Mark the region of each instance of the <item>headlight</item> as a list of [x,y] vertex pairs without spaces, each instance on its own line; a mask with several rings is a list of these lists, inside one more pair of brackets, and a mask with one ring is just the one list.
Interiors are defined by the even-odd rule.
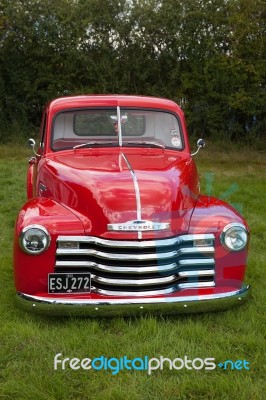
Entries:
[[237,223],[230,223],[224,228],[220,238],[223,246],[232,251],[239,251],[243,249],[247,244],[248,240],[248,234],[247,230],[244,225]]
[[26,227],[25,227],[22,231],[20,235],[20,245],[22,249],[23,250],[27,253],[32,254],[39,254],[43,252],[49,247],[50,241],[50,236],[48,232],[43,226],[39,225],[31,225]]

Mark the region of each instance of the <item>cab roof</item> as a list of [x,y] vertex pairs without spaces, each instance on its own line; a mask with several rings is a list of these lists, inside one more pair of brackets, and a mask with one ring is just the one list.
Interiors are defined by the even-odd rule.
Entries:
[[158,109],[165,109],[177,113],[181,117],[183,117],[183,112],[179,106],[174,102],[170,100],[162,98],[152,97],[146,96],[124,95],[82,95],[78,96],[73,96],[61,97],[53,100],[47,105],[47,109],[54,114],[65,109],[81,108],[90,107],[134,107]]

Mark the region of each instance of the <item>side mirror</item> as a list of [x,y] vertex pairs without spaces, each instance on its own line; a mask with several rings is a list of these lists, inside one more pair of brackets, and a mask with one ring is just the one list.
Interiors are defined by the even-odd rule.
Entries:
[[197,143],[197,147],[202,148],[204,148],[206,144],[204,139],[200,138],[201,139],[198,139]]
[[38,157],[39,157],[41,156],[37,153],[36,152],[35,147],[36,143],[34,139],[32,138],[31,137],[28,141],[28,146],[32,149],[34,154]]
[[204,148],[206,144],[204,139],[200,138],[201,139],[198,139],[197,143],[197,147],[198,147],[197,151],[191,154],[191,156],[193,156],[197,154],[201,148]]
[[28,141],[28,146],[33,149],[35,148],[36,143],[34,139],[32,138],[31,137]]

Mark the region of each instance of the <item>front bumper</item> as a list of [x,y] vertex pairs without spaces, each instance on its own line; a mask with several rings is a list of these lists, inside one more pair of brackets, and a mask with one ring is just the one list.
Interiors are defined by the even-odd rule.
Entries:
[[53,297],[46,297],[29,295],[18,292],[16,298],[19,306],[25,310],[40,314],[63,316],[78,316],[101,317],[129,316],[147,314],[175,314],[207,312],[223,310],[244,303],[250,296],[250,286],[248,285],[237,290],[209,295],[185,296],[153,297],[126,299],[111,298],[107,300],[59,298]]

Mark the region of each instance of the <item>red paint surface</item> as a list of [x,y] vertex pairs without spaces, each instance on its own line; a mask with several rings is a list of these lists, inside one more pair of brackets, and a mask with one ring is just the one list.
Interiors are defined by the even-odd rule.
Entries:
[[[171,237],[188,233],[213,233],[215,237],[215,261],[216,267],[215,288],[188,289],[164,297],[209,294],[225,292],[241,287],[245,273],[247,257],[247,249],[236,253],[227,251],[220,243],[220,236],[224,226],[232,222],[239,222],[247,226],[245,221],[231,206],[217,199],[205,196],[199,196],[197,170],[193,159],[191,158],[183,112],[176,104],[168,100],[133,96],[98,96],[82,96],[58,99],[50,103],[46,109],[48,123],[44,144],[44,150],[36,165],[30,165],[28,175],[27,192],[29,200],[20,211],[16,224],[14,242],[14,265],[16,290],[24,293],[47,296],[47,275],[54,271],[56,243],[57,235],[88,235],[118,240],[137,239],[136,232],[107,232],[107,224],[124,222],[136,219],[136,198],[131,174],[124,160],[122,153],[127,157],[138,179],[142,209],[142,219],[160,222],[170,222],[170,230],[159,232],[145,232],[142,239]],[[67,109],[87,107],[115,106],[163,109],[176,113],[181,121],[185,145],[183,151],[154,148],[88,148],[53,152],[50,147],[50,137],[53,118],[58,112]],[[47,251],[40,255],[35,256],[26,254],[19,247],[18,238],[22,229],[31,224],[41,224],[51,233],[51,244]],[[57,295],[57,297],[84,298],[106,298],[95,294],[72,295]],[[40,182],[46,186],[46,190],[40,193],[39,188]]]

